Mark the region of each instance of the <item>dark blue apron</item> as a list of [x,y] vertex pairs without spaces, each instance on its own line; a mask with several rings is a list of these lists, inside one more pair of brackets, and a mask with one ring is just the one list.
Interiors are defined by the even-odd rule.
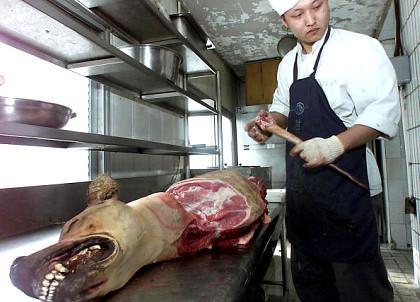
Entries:
[[[370,259],[378,252],[377,229],[368,191],[360,187],[327,166],[310,170],[302,167],[303,161],[298,157],[288,156],[293,144],[286,142],[286,221],[288,238],[295,248],[304,253],[325,261],[351,262]],[[297,54],[294,65],[294,81],[290,88],[290,112],[288,118],[288,131],[305,140],[317,137],[327,138],[345,131],[347,128],[331,108],[323,90],[316,80],[315,76],[322,51],[330,35],[330,27],[328,29],[325,40],[320,50],[312,73],[309,77],[298,80]],[[348,172],[363,183],[368,184],[365,146],[361,146],[346,153],[334,162],[338,166]]]

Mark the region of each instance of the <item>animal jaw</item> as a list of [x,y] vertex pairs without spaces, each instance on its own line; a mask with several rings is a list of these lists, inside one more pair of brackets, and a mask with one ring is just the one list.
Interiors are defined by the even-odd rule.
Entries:
[[[96,235],[78,240],[70,241],[62,241],[36,253],[29,257],[18,257],[11,266],[11,281],[28,295],[43,301],[64,301],[65,296],[76,288],[78,283],[83,283],[83,289],[76,289],[87,293],[105,281],[106,280],[98,280],[102,277],[94,273],[104,270],[113,263],[118,253],[118,243],[111,237],[104,235]],[[78,301],[76,296],[73,301]],[[90,275],[90,279],[85,277]]]

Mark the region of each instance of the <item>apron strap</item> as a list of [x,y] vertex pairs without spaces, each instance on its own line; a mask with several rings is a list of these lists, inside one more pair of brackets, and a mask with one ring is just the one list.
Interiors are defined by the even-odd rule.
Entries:
[[314,72],[310,75],[314,77],[316,73],[320,59],[323,49],[325,45],[328,40],[330,35],[331,28],[332,27],[328,26],[327,33],[323,44],[320,50],[313,68]]
[[[320,59],[323,49],[330,36],[331,26],[328,26],[327,33],[324,41],[323,44],[320,49],[315,63],[313,69],[314,70],[311,74],[310,77],[314,77],[316,73],[317,69]],[[298,67],[297,63],[298,59],[298,52],[296,52],[295,60],[294,64],[293,73],[293,81],[297,81],[298,77]]]
[[298,52],[296,52],[295,60],[294,64],[293,73],[293,82],[297,81],[298,75],[298,68],[297,64],[298,56]]

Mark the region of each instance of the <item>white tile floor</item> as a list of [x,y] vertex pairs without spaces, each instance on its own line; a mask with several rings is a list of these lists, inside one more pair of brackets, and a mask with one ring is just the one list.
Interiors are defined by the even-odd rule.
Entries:
[[[383,246],[381,250],[385,264],[387,268],[389,278],[392,284],[394,291],[394,302],[420,302],[420,288],[417,288],[413,282],[414,278],[412,251],[408,250],[393,250]],[[295,292],[291,281],[290,266],[289,262],[288,263],[287,270],[288,284],[286,297],[282,298],[282,290],[281,286],[262,285],[265,290],[268,302],[300,302]],[[266,278],[270,279],[281,280],[281,271],[274,269],[282,266],[281,265],[280,256],[281,252],[279,246],[273,258],[273,263],[270,267],[267,273]],[[288,261],[290,260],[290,246],[288,252]]]
[[409,302],[420,301],[420,291],[413,282],[414,280],[414,268],[412,255],[412,251],[402,250],[393,250],[383,247],[381,250],[384,261],[387,268],[389,278],[393,286],[394,290],[394,302]]

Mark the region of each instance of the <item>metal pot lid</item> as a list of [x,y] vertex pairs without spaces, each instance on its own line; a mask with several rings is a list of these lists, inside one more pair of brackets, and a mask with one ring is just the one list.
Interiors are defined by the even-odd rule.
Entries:
[[277,51],[281,58],[284,58],[287,53],[295,47],[297,43],[297,39],[292,35],[291,34],[287,34],[280,39],[277,45]]

